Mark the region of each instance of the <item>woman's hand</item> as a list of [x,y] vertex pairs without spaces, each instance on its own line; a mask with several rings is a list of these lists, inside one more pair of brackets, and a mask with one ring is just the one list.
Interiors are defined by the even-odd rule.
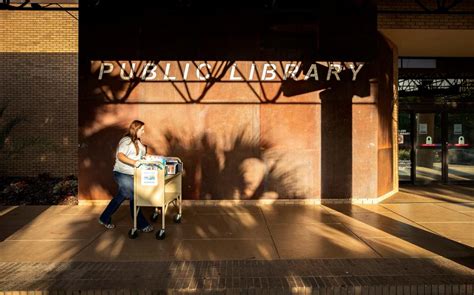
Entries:
[[[128,157],[123,153],[118,153],[117,158],[122,162],[129,165],[135,167],[137,167],[142,163],[136,163],[140,161],[138,160],[134,160]],[[137,164],[138,166],[136,166]]]

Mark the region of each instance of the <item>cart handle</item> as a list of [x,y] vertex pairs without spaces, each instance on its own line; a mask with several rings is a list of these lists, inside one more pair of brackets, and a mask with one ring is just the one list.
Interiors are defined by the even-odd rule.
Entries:
[[134,168],[136,168],[140,167],[142,165],[154,165],[158,166],[159,169],[163,170],[164,168],[164,164],[160,161],[144,160],[139,160],[138,166]]
[[180,158],[176,157],[165,157],[165,159],[169,159],[176,160],[181,164],[182,164],[182,160]]

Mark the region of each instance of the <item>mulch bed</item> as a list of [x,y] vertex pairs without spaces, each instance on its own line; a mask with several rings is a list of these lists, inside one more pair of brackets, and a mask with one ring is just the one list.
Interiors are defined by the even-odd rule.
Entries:
[[47,174],[42,174],[36,177],[0,177],[0,205],[78,205],[77,192],[78,182],[77,177],[72,175],[67,177],[61,178],[52,177]]

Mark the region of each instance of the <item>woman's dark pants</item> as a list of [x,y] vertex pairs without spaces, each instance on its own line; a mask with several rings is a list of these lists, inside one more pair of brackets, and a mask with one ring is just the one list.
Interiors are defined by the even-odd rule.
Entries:
[[[128,198],[130,201],[130,211],[133,222],[134,199],[134,182],[133,175],[130,175],[114,171],[113,174],[115,182],[118,184],[118,191],[114,198],[111,200],[106,208],[99,218],[102,222],[107,224],[111,222],[111,217],[117,210],[123,201]],[[142,229],[149,225],[149,224],[142,214],[141,210],[139,210],[137,216],[137,225],[138,229]]]

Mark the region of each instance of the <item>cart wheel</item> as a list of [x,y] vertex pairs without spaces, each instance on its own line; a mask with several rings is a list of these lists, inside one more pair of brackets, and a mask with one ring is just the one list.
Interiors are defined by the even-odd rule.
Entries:
[[165,231],[166,230],[162,229],[156,233],[156,239],[161,240],[163,240],[165,237]]
[[159,214],[158,212],[154,212],[151,217],[151,219],[154,223],[155,222],[158,220]]
[[130,239],[136,239],[138,236],[138,230],[133,228],[129,230],[128,235]]
[[178,224],[182,222],[181,221],[182,215],[180,214],[176,214],[173,219],[174,222]]

